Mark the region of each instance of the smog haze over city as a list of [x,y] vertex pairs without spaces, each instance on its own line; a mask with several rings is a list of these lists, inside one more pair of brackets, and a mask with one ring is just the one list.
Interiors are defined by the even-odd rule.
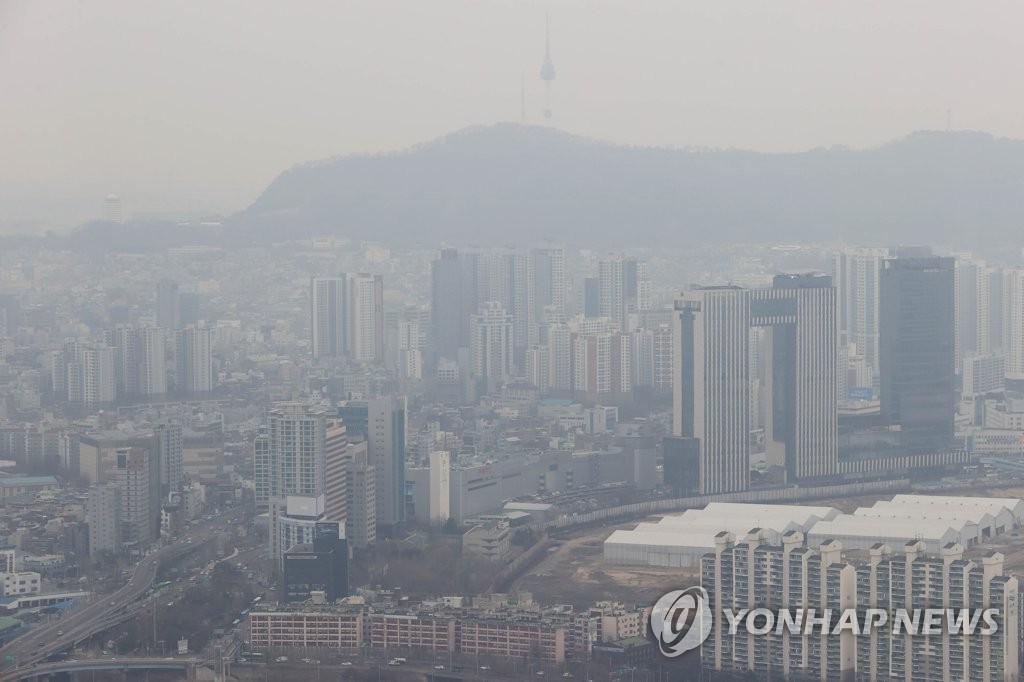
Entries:
[[1020,680],[1024,639],[1024,280],[1024,103],[1016,66],[1024,63],[1019,3],[637,0],[204,1],[0,0],[0,378],[0,682],[55,680],[439,680],[828,680],[944,682]]

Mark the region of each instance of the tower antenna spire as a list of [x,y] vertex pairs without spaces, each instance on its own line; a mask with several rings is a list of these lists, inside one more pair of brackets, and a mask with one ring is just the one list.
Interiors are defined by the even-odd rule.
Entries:
[[546,12],[545,45],[545,58],[540,71],[540,76],[545,84],[545,102],[544,117],[546,121],[550,122],[552,115],[550,92],[551,88],[551,83],[555,78],[556,74],[550,51],[550,35],[549,16]]

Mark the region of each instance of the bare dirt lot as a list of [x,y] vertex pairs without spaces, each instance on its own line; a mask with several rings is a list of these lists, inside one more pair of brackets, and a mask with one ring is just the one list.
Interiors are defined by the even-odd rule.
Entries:
[[567,603],[580,608],[601,600],[613,600],[628,604],[650,604],[667,591],[692,584],[696,579],[696,573],[678,569],[638,566],[618,566],[604,564],[602,548],[603,542],[616,528],[633,528],[635,522],[616,526],[590,530],[560,542],[557,547],[552,547],[547,557],[514,585],[515,591],[532,593],[535,600],[544,604]]

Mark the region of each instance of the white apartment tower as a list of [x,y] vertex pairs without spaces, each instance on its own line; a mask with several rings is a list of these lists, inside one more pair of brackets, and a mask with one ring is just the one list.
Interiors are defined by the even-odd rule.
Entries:
[[137,375],[137,387],[139,395],[148,396],[157,396],[167,393],[166,336],[166,331],[158,327],[144,327],[136,330],[136,356],[138,364]]
[[210,329],[191,325],[175,332],[176,348],[175,358],[178,390],[191,394],[200,394],[212,391],[214,383],[212,356],[212,333]]
[[383,279],[381,275],[355,274],[347,276],[347,298],[348,350],[353,361],[370,363],[383,361],[384,354]]
[[488,390],[494,390],[512,375],[513,367],[513,319],[499,302],[490,301],[481,304],[479,312],[471,318],[471,359],[473,376],[486,382]]
[[847,344],[855,344],[858,356],[862,357],[876,378],[879,370],[879,290],[880,274],[883,261],[890,256],[890,249],[881,247],[848,247],[834,254],[834,282],[837,289],[838,346],[844,348]]

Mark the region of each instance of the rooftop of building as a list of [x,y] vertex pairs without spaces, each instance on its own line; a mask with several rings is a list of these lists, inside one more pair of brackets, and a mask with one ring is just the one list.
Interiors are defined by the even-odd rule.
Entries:
[[57,485],[59,481],[53,476],[12,476],[10,477],[4,477],[0,478],[0,486],[26,486],[49,485]]

